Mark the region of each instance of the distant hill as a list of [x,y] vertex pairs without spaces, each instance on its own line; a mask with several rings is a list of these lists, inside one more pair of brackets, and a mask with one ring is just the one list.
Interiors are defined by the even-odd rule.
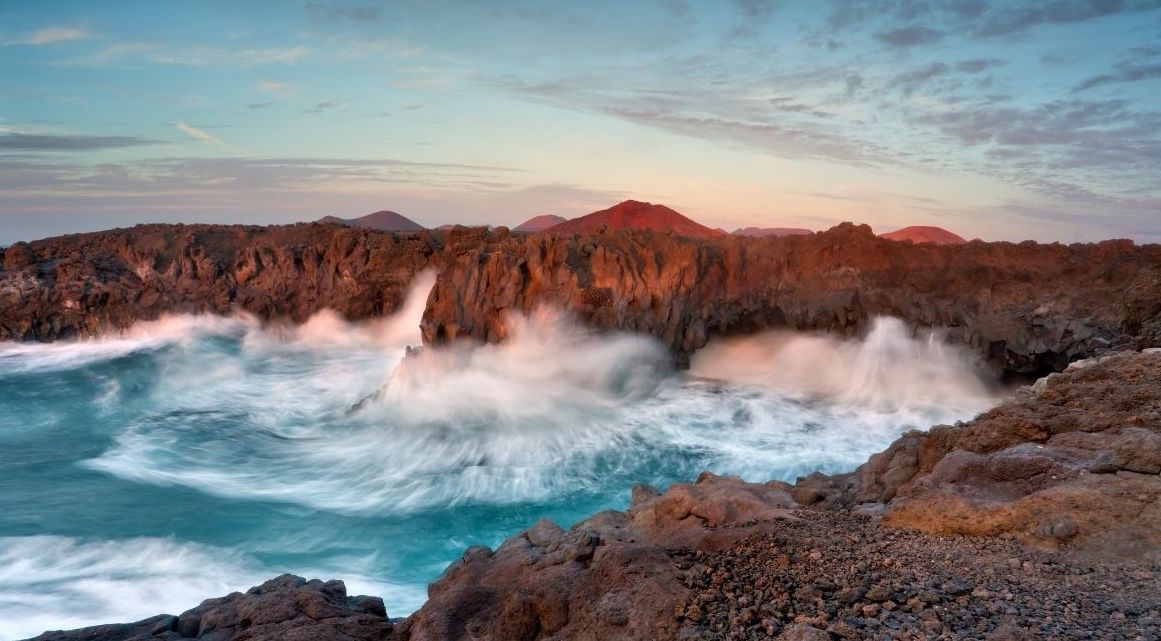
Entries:
[[954,244],[962,244],[967,242],[965,239],[943,228],[931,226],[910,226],[889,233],[879,234],[883,238],[899,241],[908,240],[914,243],[927,243],[943,245]]
[[770,228],[748,227],[737,229],[730,235],[750,237],[777,237],[797,235],[809,235],[814,233],[813,230],[802,228],[784,228],[780,227]]
[[383,210],[360,217],[351,219],[345,219],[332,216],[326,216],[317,222],[322,223],[340,224],[355,227],[388,231],[407,231],[412,232],[424,230],[423,226],[395,212]]
[[656,231],[671,231],[677,235],[706,238],[723,236],[723,233],[700,224],[663,205],[627,200],[611,208],[561,223],[550,228],[554,232],[577,233],[592,233],[602,226],[606,226],[610,229],[646,229]]
[[515,227],[512,231],[519,232],[527,232],[529,233],[542,231],[559,224],[566,222],[568,219],[560,216],[548,214],[542,214],[529,219]]

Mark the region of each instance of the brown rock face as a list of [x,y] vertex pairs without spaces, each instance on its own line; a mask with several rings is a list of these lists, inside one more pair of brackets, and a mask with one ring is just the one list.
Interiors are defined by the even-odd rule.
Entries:
[[177,616],[160,615],[135,623],[97,626],[64,632],[45,632],[34,641],[131,641],[151,639],[185,640],[196,639],[219,641],[279,641],[283,640],[320,641],[377,641],[392,638],[393,625],[387,618],[382,600],[377,597],[348,597],[343,581],[309,581],[297,576],[283,575],[242,593],[234,593],[224,597],[208,599],[200,605]]
[[840,505],[885,504],[883,524],[929,532],[989,535],[1007,533],[1048,546],[1072,542],[1093,550],[1123,555],[1161,558],[1161,351],[1151,349],[1145,353],[1120,354],[1072,364],[1064,373],[1051,375],[1007,402],[964,425],[936,427],[927,432],[910,432],[848,476],[830,478],[817,476],[801,481],[793,495],[804,496],[809,489]]
[[425,341],[436,344],[464,338],[492,342],[505,337],[504,313],[527,312],[544,303],[572,311],[587,325],[652,334],[671,349],[680,363],[714,335],[741,334],[775,326],[858,335],[875,315],[898,316],[914,327],[946,328],[947,339],[970,346],[999,372],[1047,372],[1112,345],[1161,345],[1161,248],[1120,241],[1073,246],[1001,243],[942,246],[896,243],[876,238],[868,227],[845,224],[821,234],[781,238],[690,238],[628,230],[581,236],[542,234],[467,250],[440,274],[422,323]]
[[695,238],[637,230],[621,230],[582,236],[551,233],[515,237],[506,229],[460,228],[438,233],[399,234],[326,225],[305,224],[273,227],[155,225],[21,243],[0,251],[0,340],[46,340],[91,335],[169,313],[252,313],[263,319],[302,320],[327,307],[353,320],[389,314],[398,307],[414,274],[428,266],[441,270],[421,325],[428,344],[463,339],[494,342],[505,337],[505,316],[549,305],[560,307],[592,327],[648,333],[670,348],[679,364],[714,335],[740,334],[767,328],[788,328],[858,335],[875,315],[897,316],[913,327],[945,329],[948,340],[968,345],[999,372],[1046,372],[1110,347],[1161,345],[1161,248],[1120,241],[1072,246],[975,242],[957,246],[914,245],[877,239],[867,227],[845,224],[820,234],[779,238]]
[[670,232],[677,235],[698,238],[710,238],[722,236],[722,232],[704,226],[663,205],[629,200],[610,208],[564,222],[549,228],[552,232],[563,233],[589,234],[603,230],[636,229],[660,232]]
[[535,639],[603,640],[618,639],[646,641],[677,638],[681,623],[673,614],[689,597],[669,549],[720,550],[756,532],[760,521],[792,517],[789,507],[795,505],[780,483],[765,487],[705,474],[694,484],[677,484],[662,496],[650,491],[634,492],[635,500],[629,512],[603,511],[566,531],[545,520],[504,542],[495,552],[483,547],[472,547],[429,588],[429,601],[397,630],[401,640],[477,639],[481,641],[531,641]]
[[391,313],[401,302],[413,277],[443,249],[445,242],[427,234],[399,235],[354,228],[306,224],[273,227],[150,225],[123,230],[54,238],[4,249],[0,282],[0,340],[48,340],[91,335],[107,330],[124,328],[139,320],[153,320],[165,313],[231,313],[244,310],[265,319],[286,319],[300,323],[320,309],[331,308],[354,320]]
[[909,241],[915,243],[926,243],[943,245],[952,244],[962,244],[967,242],[965,239],[943,228],[930,226],[910,226],[892,232],[881,234],[882,238],[898,241]]

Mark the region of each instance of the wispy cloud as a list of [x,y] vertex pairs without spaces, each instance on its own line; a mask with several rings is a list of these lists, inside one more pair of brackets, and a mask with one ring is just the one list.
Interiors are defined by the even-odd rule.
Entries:
[[156,144],[160,141],[134,136],[117,136],[54,134],[37,134],[8,131],[0,133],[0,150],[39,151],[90,151]]
[[267,102],[255,103],[251,103],[244,106],[248,109],[264,109],[272,107],[274,104],[274,102],[268,101]]
[[258,84],[258,89],[264,92],[283,95],[293,92],[295,88],[293,84],[285,82],[266,80],[268,81],[263,81]]
[[908,26],[875,34],[875,38],[887,46],[901,48],[913,47],[937,42],[943,38],[943,33],[937,30],[920,26]]
[[215,47],[171,48],[157,42],[125,42],[111,45],[84,56],[59,61],[53,64],[64,66],[90,66],[97,67],[143,63],[196,67],[221,67],[242,68],[275,65],[293,65],[310,57],[312,52],[309,48],[301,46],[289,47],[234,49]]
[[318,2],[311,2],[306,5],[308,13],[313,20],[332,22],[347,20],[358,22],[369,22],[377,20],[380,16],[380,10],[373,6],[351,6]]
[[37,46],[82,39],[91,36],[87,30],[79,28],[45,28],[14,39],[3,41],[3,45],[30,45]]
[[278,64],[295,64],[307,58],[312,53],[306,46],[290,47],[234,49],[203,47],[170,51],[161,51],[152,56],[153,62],[187,66],[215,66],[248,67]]
[[210,143],[222,147],[231,147],[227,143],[210,133],[187,124],[183,122],[174,122],[173,125],[180,131],[184,133],[192,139]]
[[318,114],[342,107],[344,103],[340,101],[323,101],[318,103],[311,108],[304,110],[303,113],[312,114]]

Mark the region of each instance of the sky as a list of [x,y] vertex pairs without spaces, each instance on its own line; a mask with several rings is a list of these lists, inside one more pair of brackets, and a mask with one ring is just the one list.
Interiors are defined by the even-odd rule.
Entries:
[[1114,237],[1161,243],[1161,0],[899,0],[694,2],[690,0],[550,2],[399,0],[390,2],[1,0],[0,5],[0,243],[151,222],[283,223],[391,209],[429,227],[448,223],[514,225],[536,214],[583,215],[628,198],[663,203],[709,226],[731,229],[747,226],[827,228],[844,220],[870,224],[878,233],[910,225],[934,225],[984,240],[1090,241]]

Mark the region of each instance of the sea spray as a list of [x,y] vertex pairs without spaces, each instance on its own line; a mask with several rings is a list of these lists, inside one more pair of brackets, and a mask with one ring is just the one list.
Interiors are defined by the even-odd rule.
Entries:
[[811,398],[881,412],[891,412],[926,407],[958,407],[967,412],[983,410],[994,402],[994,393],[961,350],[941,341],[936,334],[915,337],[899,319],[888,317],[873,318],[869,333],[864,338],[844,340],[824,335],[811,335],[788,331],[774,331],[746,337],[714,340],[692,357],[690,373],[696,376],[719,380],[746,387],[758,386],[801,398]]
[[[757,481],[850,470],[906,430],[970,417],[995,401],[956,351],[884,321],[860,342],[809,336],[760,337],[739,345],[717,341],[695,357],[692,373],[673,372],[663,349],[649,337],[594,333],[549,310],[510,319],[509,339],[500,345],[429,348],[405,360],[405,347],[417,344],[426,282],[421,279],[398,315],[367,323],[350,323],[325,311],[300,327],[263,326],[251,319],[175,316],[94,341],[0,347],[0,557],[27,560],[4,579],[0,616],[7,638],[36,634],[39,629],[139,618],[143,612],[132,604],[141,590],[173,594],[173,603],[154,608],[173,612],[286,571],[373,582],[393,616],[405,615],[421,603],[425,586],[470,544],[494,545],[544,516],[566,525],[603,508],[625,508],[632,484],[668,485],[707,470]],[[178,571],[162,557],[186,560]],[[350,407],[373,395],[356,413]]]

